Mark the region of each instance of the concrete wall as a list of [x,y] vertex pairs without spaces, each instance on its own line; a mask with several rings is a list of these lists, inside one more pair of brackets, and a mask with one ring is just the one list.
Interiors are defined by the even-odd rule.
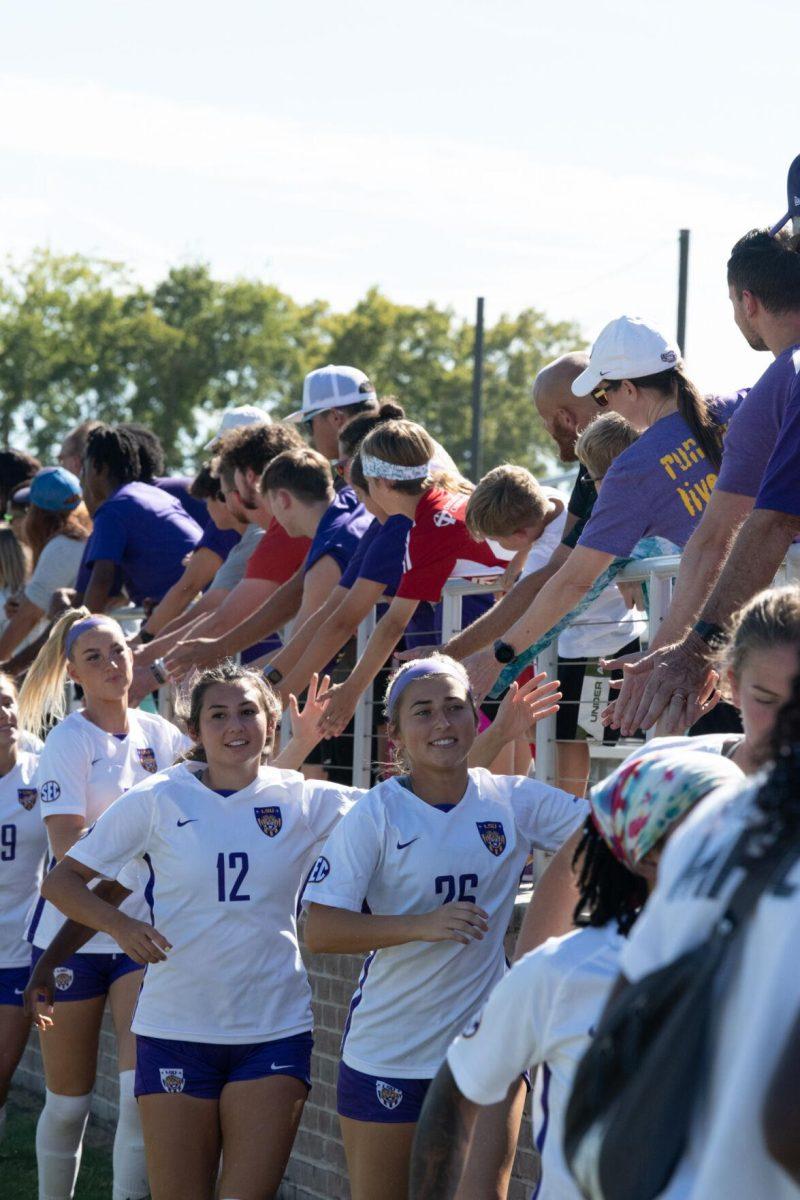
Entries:
[[[347,1200],[349,1194],[344,1156],[339,1133],[335,1102],[338,1055],[342,1028],[361,965],[361,957],[339,955],[306,955],[313,992],[315,1026],[315,1050],[312,1063],[313,1085],[281,1192],[282,1200]],[[114,1035],[107,1012],[101,1039],[98,1074],[93,1111],[101,1120],[115,1121],[117,1085]],[[509,1200],[528,1200],[538,1175],[537,1157],[531,1143],[530,1119],[526,1108]],[[43,1091],[43,1083],[37,1037],[34,1033],[15,1081],[33,1090]],[[517,907],[509,938],[513,941],[524,907],[524,900]]]

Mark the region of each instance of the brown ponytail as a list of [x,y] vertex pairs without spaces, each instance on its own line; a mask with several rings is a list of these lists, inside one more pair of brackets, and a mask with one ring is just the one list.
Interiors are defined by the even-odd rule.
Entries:
[[682,366],[678,365],[673,372],[677,389],[677,403],[679,412],[691,430],[695,439],[716,471],[720,468],[722,457],[722,427],[714,421],[710,411],[708,402],[686,375]]

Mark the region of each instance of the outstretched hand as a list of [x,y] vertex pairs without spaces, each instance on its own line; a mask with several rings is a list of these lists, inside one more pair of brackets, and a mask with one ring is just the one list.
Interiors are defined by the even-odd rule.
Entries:
[[324,713],[330,686],[330,676],[325,674],[320,681],[319,676],[316,672],[311,676],[307,689],[305,702],[301,708],[297,698],[293,693],[289,695],[288,702],[291,716],[292,738],[309,749],[313,748],[320,739],[319,724]]
[[[693,643],[692,634],[685,641],[656,651],[637,662],[625,660],[623,684],[611,715],[612,727],[620,729],[622,736],[630,736],[638,729],[649,729],[662,717],[662,732],[687,729],[717,702],[714,696],[719,677],[707,660],[705,644],[698,648]],[[625,684],[629,677],[633,680],[626,693]],[[613,660],[603,666],[620,665]]]
[[547,677],[545,672],[541,672],[521,686],[516,682],[511,684],[497,711],[493,724],[494,730],[505,738],[507,742],[519,737],[528,736],[532,726],[545,717],[555,714],[559,708],[559,702],[562,697],[558,680],[546,682]]

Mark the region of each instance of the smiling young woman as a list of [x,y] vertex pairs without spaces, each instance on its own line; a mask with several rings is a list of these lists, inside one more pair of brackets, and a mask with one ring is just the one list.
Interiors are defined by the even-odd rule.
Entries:
[[[436,655],[404,665],[390,680],[385,700],[390,733],[407,772],[373,787],[332,833],[311,873],[304,902],[310,907],[305,941],[313,952],[368,953],[346,1025],[338,1085],[338,1106],[354,1200],[366,1200],[379,1194],[389,1200],[406,1198],[411,1144],[423,1098],[452,1038],[479,1010],[505,970],[504,941],[522,869],[533,847],[559,851],[534,896],[543,937],[567,932],[576,897],[570,862],[587,806],[581,799],[527,777],[501,776],[467,766],[476,735],[477,713],[464,668],[452,659]],[[505,1101],[488,1112],[469,1168],[471,1195],[494,1198],[506,1195],[524,1096],[521,1080]]]
[[[210,1200],[216,1193],[219,1160],[222,1156],[219,1196],[269,1198],[277,1193],[309,1089],[312,1021],[309,983],[299,955],[296,919],[299,896],[320,844],[360,792],[267,765],[280,711],[276,696],[258,673],[227,663],[201,674],[192,688],[186,726],[194,743],[185,760],[133,788],[111,806],[46,879],[43,891],[71,919],[115,938],[127,953],[148,965],[132,1026],[136,1039],[136,1082],[153,1200]],[[145,876],[153,923],[126,914],[97,896],[89,886],[98,876],[112,880],[135,867]]]
[[[51,867],[66,854],[87,828],[127,790],[172,763],[188,741],[168,720],[127,708],[133,657],[115,620],[80,609],[67,613],[57,622],[27,676],[19,697],[20,724],[31,733],[40,734],[44,724],[63,716],[66,678],[81,685],[85,706],[59,721],[46,737],[36,776],[41,811],[49,842]],[[36,1138],[40,1193],[50,1200],[69,1200],[74,1190],[95,1077],[100,1023],[108,999],[116,1032],[120,1089],[119,1118],[114,1146],[114,1198],[147,1196],[148,1190],[141,1129],[133,1091],[134,1045],[129,1026],[142,978],[141,964],[128,956],[110,934],[101,934],[57,965],[55,997],[58,1011],[52,1030],[40,1038],[47,1090]],[[34,965],[58,931],[63,918],[52,906],[38,901],[26,936],[33,945]],[[141,885],[125,901],[125,912],[141,916],[148,912]]]

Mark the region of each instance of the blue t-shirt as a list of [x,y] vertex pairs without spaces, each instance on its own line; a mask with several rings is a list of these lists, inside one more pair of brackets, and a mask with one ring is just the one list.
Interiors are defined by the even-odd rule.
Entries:
[[164,491],[151,485],[135,482],[123,486],[99,506],[94,515],[94,528],[88,544],[85,562],[91,568],[96,561],[111,561],[119,566],[127,592],[134,603],[141,604],[146,598],[159,601],[183,573],[183,558],[195,548],[202,536],[202,529],[186,512],[177,500]]
[[158,477],[153,480],[153,485],[177,499],[189,515],[205,530],[209,524],[213,524],[205,501],[192,496],[189,489],[192,483],[192,477]]
[[359,577],[382,584],[386,595],[393,597],[402,574],[407,537],[412,524],[410,519],[401,514],[388,517],[383,526],[376,518],[362,537],[354,554],[342,575],[339,585],[349,589]]
[[800,516],[800,347],[790,356],[794,369],[794,378],[774,451],[769,460],[754,507]]
[[318,560],[327,555],[334,558],[343,573],[355,553],[359,542],[368,529],[373,519],[358,500],[354,491],[347,486],[338,492],[320,521],[305,560],[304,572],[308,571]]

